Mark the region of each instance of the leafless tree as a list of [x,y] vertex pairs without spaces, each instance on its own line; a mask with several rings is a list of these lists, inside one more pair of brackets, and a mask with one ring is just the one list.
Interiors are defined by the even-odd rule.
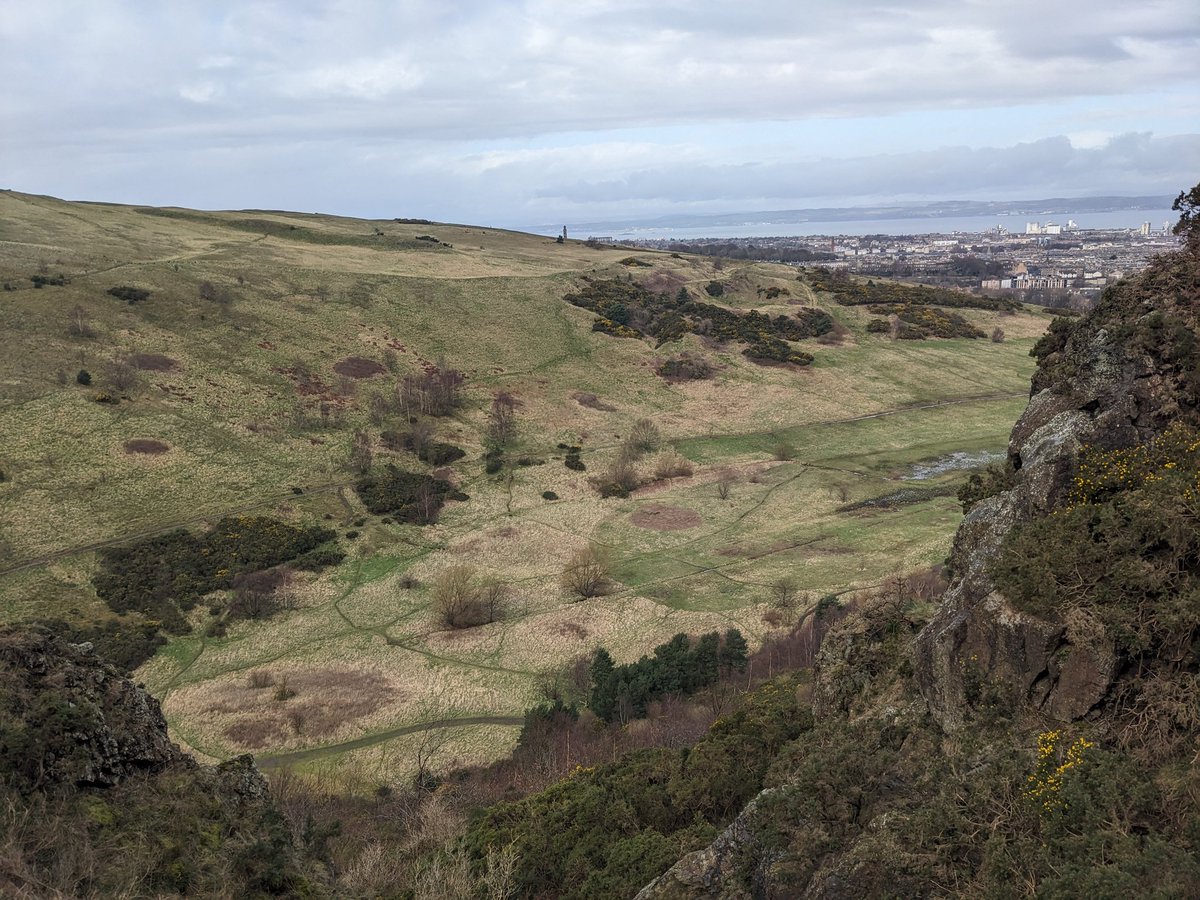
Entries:
[[506,590],[505,585],[497,580],[479,580],[473,567],[463,564],[451,566],[442,571],[434,582],[432,594],[433,608],[439,622],[446,627],[456,629],[470,628],[494,621],[499,617]]
[[662,440],[661,433],[657,426],[649,418],[642,418],[635,422],[625,442],[625,446],[638,458],[647,453],[657,450]]
[[724,468],[718,474],[716,484],[718,497],[723,500],[728,498],[732,487],[738,480],[736,472],[728,468]]
[[107,366],[106,373],[107,379],[114,389],[124,392],[132,391],[140,384],[141,378],[140,373],[127,356],[122,355],[111,361]]
[[510,393],[501,391],[494,396],[489,413],[489,419],[487,431],[487,441],[496,448],[502,448],[508,445],[516,435],[516,407],[518,402]]
[[603,548],[590,544],[575,553],[562,572],[561,581],[563,588],[578,599],[586,599],[600,596],[606,592],[609,586],[611,563],[608,552]]
[[793,624],[795,612],[799,597],[799,583],[794,576],[783,576],[771,584],[771,605],[782,613],[787,624]]
[[447,367],[440,359],[438,364],[419,374],[406,376],[397,387],[397,398],[404,413],[409,416],[419,415],[442,416],[447,415],[461,404],[461,389],[465,379],[461,372]]
[[372,441],[370,436],[364,429],[357,429],[353,435],[349,458],[350,468],[356,473],[365,475],[370,471],[373,461]]
[[67,329],[70,336],[90,339],[96,337],[96,331],[92,325],[90,315],[82,306],[77,304],[69,311]]

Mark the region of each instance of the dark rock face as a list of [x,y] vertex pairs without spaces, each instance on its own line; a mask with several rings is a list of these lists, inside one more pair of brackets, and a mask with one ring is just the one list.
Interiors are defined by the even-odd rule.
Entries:
[[98,660],[87,645],[70,645],[43,629],[7,628],[0,629],[0,760],[3,769],[29,786],[43,787],[52,785],[111,786],[134,774],[158,771],[170,765],[195,765],[168,737],[166,723],[157,701],[110,666]]
[[[734,821],[709,846],[686,855],[669,870],[637,893],[635,900],[669,900],[707,896],[732,898],[747,895],[737,887],[736,869],[743,858],[760,856],[761,835],[757,820],[759,804],[776,789],[767,789],[751,800]],[[758,869],[763,868],[761,859]]]
[[[1009,530],[1016,524],[1047,514],[1066,499],[1080,450],[1087,444],[1108,450],[1127,447],[1149,439],[1173,419],[1195,412],[1195,399],[1185,390],[1188,374],[1157,355],[1129,343],[1150,313],[1141,310],[1126,287],[1071,332],[1059,349],[1043,358],[1034,382],[1032,400],[1012,431],[1008,455],[1018,471],[1014,488],[976,504],[956,533],[951,558],[955,577],[936,616],[916,639],[914,663],[918,685],[938,721],[949,731],[962,727],[983,683],[1000,692],[1009,703],[1032,706],[1062,722],[1084,716],[1105,698],[1117,674],[1118,662],[1111,641],[1093,630],[1080,632],[1068,622],[1045,621],[1018,612],[996,588],[985,571]],[[1176,321],[1194,326],[1191,310],[1167,297],[1161,305],[1175,310]]]

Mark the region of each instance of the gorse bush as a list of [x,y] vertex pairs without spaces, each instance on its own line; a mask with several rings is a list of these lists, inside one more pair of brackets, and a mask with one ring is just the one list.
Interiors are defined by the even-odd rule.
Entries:
[[709,844],[727,820],[762,788],[770,758],[786,743],[803,735],[813,725],[811,716],[798,700],[795,681],[785,677],[767,683],[745,698],[737,712],[713,725],[706,738],[684,752],[662,747],[636,751],[609,765],[577,768],[571,777],[522,800],[497,804],[480,814],[468,829],[464,842],[473,860],[485,861],[489,847],[515,847],[517,896],[552,896],[572,900],[630,897],[686,853]]
[[754,310],[743,314],[718,305],[692,300],[685,290],[673,297],[667,294],[656,294],[638,284],[616,280],[586,279],[581,290],[564,296],[567,302],[593,312],[598,316],[592,329],[621,337],[649,337],[655,339],[657,346],[679,340],[687,333],[702,334],[715,340],[726,340],[749,344],[758,349],[757,358],[804,364],[812,361],[809,356],[787,347],[785,341],[796,341],[825,334],[833,329],[833,319],[822,310],[804,309],[792,316],[764,314]]
[[399,521],[420,525],[435,523],[446,498],[454,491],[447,481],[422,473],[406,472],[389,463],[383,471],[364,476],[355,483],[355,491],[370,512],[378,515],[387,514]]
[[125,285],[127,286],[119,286],[108,289],[106,293],[112,296],[126,301],[131,304],[147,300],[151,294],[148,290]]
[[846,272],[820,267],[805,268],[802,275],[814,291],[831,293],[838,305],[911,305],[994,310],[1020,310],[1022,305],[1017,301],[1001,298],[978,296],[963,291],[894,282],[859,281],[852,279]]
[[174,631],[186,631],[180,611],[190,609],[205,593],[230,589],[238,576],[271,568],[290,561],[312,564],[305,556],[319,550],[321,566],[341,560],[341,553],[333,547],[322,547],[335,539],[335,533],[328,528],[295,526],[266,516],[240,516],[221,519],[210,531],[198,535],[179,529],[125,546],[106,548],[99,550],[100,572],[92,579],[98,595],[116,613],[136,611]]
[[[902,340],[919,340],[931,337],[947,338],[962,337],[974,339],[986,337],[985,333],[958,314],[934,307],[912,304],[873,305],[867,307],[871,313],[892,317],[897,324],[895,336]],[[873,320],[867,324],[869,332],[881,330],[875,323],[887,320]],[[888,331],[893,326],[888,322]]]
[[1016,526],[1008,535],[990,571],[997,584],[1019,608],[1040,615],[1061,618],[1078,609],[1099,622],[1125,653],[1184,653],[1200,627],[1200,531],[1194,526],[1200,513],[1200,432],[1178,423],[1156,438],[1138,447],[1119,450],[1084,449],[1065,505],[1046,517]]

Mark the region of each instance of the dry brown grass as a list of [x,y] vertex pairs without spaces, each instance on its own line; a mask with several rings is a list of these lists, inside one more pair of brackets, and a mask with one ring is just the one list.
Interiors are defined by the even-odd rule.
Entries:
[[674,531],[691,529],[703,525],[703,518],[693,510],[662,504],[647,504],[633,513],[630,519],[633,524],[639,527],[659,531]]
[[[382,704],[392,701],[399,692],[388,679],[379,674],[359,669],[330,668],[293,669],[284,676],[289,697],[277,701],[278,692],[255,687],[254,672],[248,684],[225,683],[209,692],[203,714],[221,717],[223,737],[234,747],[244,750],[256,750],[282,744],[291,735],[301,735],[318,740],[368,716]],[[284,682],[273,679],[262,688]]]

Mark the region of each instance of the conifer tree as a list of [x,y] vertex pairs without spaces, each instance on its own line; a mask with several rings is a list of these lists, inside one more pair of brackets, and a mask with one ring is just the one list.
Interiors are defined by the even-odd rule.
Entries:
[[723,645],[719,653],[721,669],[743,671],[746,667],[748,656],[748,647],[747,643],[739,630],[732,628],[725,632]]

